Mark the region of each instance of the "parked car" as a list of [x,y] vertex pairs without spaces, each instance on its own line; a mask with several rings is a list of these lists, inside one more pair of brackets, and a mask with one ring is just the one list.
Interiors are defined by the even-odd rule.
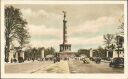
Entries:
[[88,58],[92,61],[96,60],[92,57]]
[[113,58],[109,64],[110,67],[124,67],[124,58],[120,57],[115,57],[117,58]]
[[89,64],[89,59],[87,58],[82,58],[83,63],[88,64]]

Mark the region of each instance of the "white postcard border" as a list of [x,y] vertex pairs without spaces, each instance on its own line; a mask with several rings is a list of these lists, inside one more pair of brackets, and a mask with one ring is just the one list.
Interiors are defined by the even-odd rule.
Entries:
[[[95,78],[96,79],[101,78],[105,79],[110,78],[117,79],[126,78],[126,77],[128,73],[128,55],[127,51],[128,53],[127,49],[128,51],[127,46],[128,42],[127,41],[127,9],[126,11],[127,7],[127,3],[124,1],[2,1],[1,4],[1,16],[2,14],[1,19],[1,74],[2,78],[20,78],[18,77],[23,78],[86,78],[91,79]],[[5,64],[4,59],[4,44],[5,46],[4,42],[5,44],[4,35],[4,5],[6,5],[7,4],[124,4],[124,11],[125,25],[124,29],[125,37],[124,35],[125,39],[124,44],[125,54],[124,59],[125,57],[125,63],[124,74],[117,74],[109,73],[111,74],[107,73],[109,74],[100,73],[94,74],[95,73],[91,74],[50,74],[46,73],[38,74],[18,74],[20,73],[16,74],[5,74],[4,71],[5,71],[4,68]]]

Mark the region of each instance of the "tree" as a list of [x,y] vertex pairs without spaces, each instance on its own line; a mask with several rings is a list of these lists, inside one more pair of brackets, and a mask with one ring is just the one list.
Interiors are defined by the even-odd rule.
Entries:
[[98,50],[99,57],[104,58],[106,57],[106,53],[105,49],[103,49],[100,45],[97,50]]
[[93,52],[93,56],[98,57],[99,57],[99,54],[97,49],[94,49]]
[[79,55],[83,54],[86,55],[88,58],[90,55],[90,50],[88,49],[79,49],[77,55],[81,56]]
[[[5,9],[5,61],[8,62],[8,60],[10,49],[11,44],[14,38],[18,38],[17,37],[21,40],[20,36],[21,37],[20,35],[21,33],[23,37],[24,33],[25,35],[23,28],[25,28],[26,24],[27,24],[26,20],[23,19],[22,14],[20,10],[20,9],[15,8],[12,6],[6,6]],[[23,30],[23,32],[20,32],[20,33],[19,35],[18,31],[21,31]]]
[[124,35],[124,19],[123,21],[124,17],[123,15],[119,20],[119,24],[120,23],[118,27],[118,28],[120,31],[119,30],[119,35],[122,35],[120,36]]
[[[112,57],[112,53],[114,49],[113,48],[114,35],[112,34],[107,34],[103,36],[105,41],[104,40],[106,47],[105,45],[105,49],[107,49],[108,53],[107,51],[107,56],[108,56]],[[112,47],[112,48],[111,49],[111,47]]]
[[44,54],[46,55],[44,56],[50,55],[54,55],[55,53],[55,49],[52,47],[45,49]]
[[[25,24],[23,24],[22,27],[21,27],[16,30],[17,37],[16,37],[18,41],[20,46],[20,50],[22,51],[22,50],[25,46],[25,45],[29,43],[29,40],[30,36],[26,28]],[[18,30],[19,29],[21,30]]]
[[107,49],[109,49],[111,44],[112,44],[114,37],[115,36],[111,34],[107,34],[103,36],[105,41],[104,41]]
[[118,58],[122,50],[123,53],[124,51],[124,46],[123,48],[124,38],[124,16],[122,16],[119,20],[120,23],[118,27],[119,33],[120,34],[117,34],[115,39],[116,43],[117,50]]

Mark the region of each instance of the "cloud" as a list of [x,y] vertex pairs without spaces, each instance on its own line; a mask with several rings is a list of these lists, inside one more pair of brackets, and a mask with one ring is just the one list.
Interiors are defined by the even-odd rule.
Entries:
[[47,25],[47,27],[55,28],[55,27],[59,28],[61,24],[60,20],[62,19],[62,16],[59,14],[54,13],[50,12],[45,11],[47,10],[42,9],[38,10],[34,10],[30,8],[24,8],[26,9],[21,9],[21,11],[23,14],[24,18],[26,18],[29,24],[36,25],[43,25],[41,24]]
[[62,40],[53,40],[55,39],[51,40],[45,40],[41,39],[43,40],[31,40],[30,44],[32,48],[33,47],[43,47],[47,48],[49,47],[53,47],[57,50],[55,51],[59,51],[59,44],[63,43],[60,41]]
[[119,24],[118,20],[114,17],[107,17],[103,16],[105,17],[99,17],[98,19],[94,20],[85,21],[85,22],[77,26],[71,27],[70,26],[70,31],[71,33],[69,34],[74,35],[80,34],[78,35],[88,33],[89,34],[93,34],[99,32],[100,33],[103,29],[104,28],[108,28],[108,29],[113,31],[113,27],[114,28],[116,29],[118,24]]
[[56,36],[54,37],[60,38],[60,36],[63,35],[59,33],[63,33],[61,32],[63,31],[57,28],[48,28],[47,26],[43,25],[28,25],[29,31],[29,32],[31,35],[32,36],[43,36],[41,37],[46,36]]
[[[36,12],[29,8],[26,8],[26,9],[21,9],[22,14],[23,13],[23,15],[25,18],[33,18],[35,20],[36,18],[38,18],[43,16],[43,17],[47,17],[48,16],[48,13],[42,9]],[[35,19],[34,18],[35,18]]]
[[96,36],[98,37],[88,38],[83,38],[81,37],[77,38],[79,37],[69,38],[69,42],[74,45],[80,45],[78,44],[83,45],[102,45],[103,43],[103,36]]

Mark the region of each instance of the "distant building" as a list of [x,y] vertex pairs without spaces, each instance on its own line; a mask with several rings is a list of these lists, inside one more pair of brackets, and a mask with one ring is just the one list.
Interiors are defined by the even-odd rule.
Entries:
[[116,44],[116,48],[113,52],[113,57],[124,57],[124,37],[122,36],[118,36],[120,35],[116,36],[116,41],[117,39]]
[[94,50],[90,49],[90,54],[89,52],[91,58],[92,56],[93,58],[93,51]]
[[44,48],[42,48],[41,51],[41,58],[44,58]]
[[15,62],[13,61],[14,59],[18,62],[19,61],[19,57],[22,57],[24,60],[24,51],[21,51],[20,47],[12,47],[14,48],[10,49],[9,56],[9,62]]
[[9,62],[13,62],[12,61],[14,58],[14,51],[12,50],[10,50],[9,55]]

